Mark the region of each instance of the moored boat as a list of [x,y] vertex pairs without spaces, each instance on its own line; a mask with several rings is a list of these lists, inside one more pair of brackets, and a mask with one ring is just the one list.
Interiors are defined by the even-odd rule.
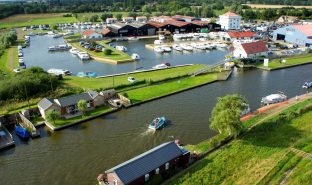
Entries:
[[24,139],[28,139],[29,137],[29,132],[27,131],[28,130],[20,126],[16,126],[15,129],[15,131],[16,135],[17,135],[22,138]]
[[87,72],[78,72],[77,75],[79,77],[90,77],[90,78],[98,76],[97,75],[97,73],[95,72],[89,71],[85,71]]
[[73,48],[69,50],[70,53],[76,55],[79,53],[79,50],[75,48]]
[[140,60],[141,58],[137,53],[133,53],[131,56],[132,59],[136,60]]
[[158,52],[159,53],[163,53],[164,51],[165,50],[161,47],[154,47],[154,51]]
[[151,68],[155,69],[159,69],[168,68],[168,65],[164,64],[159,64]]
[[148,128],[153,130],[157,130],[162,128],[165,127],[166,121],[165,117],[157,117],[149,124]]
[[280,93],[268,95],[268,96],[262,98],[261,100],[261,104],[264,105],[268,105],[276,103],[282,102],[287,100],[287,96],[285,95],[281,92]]
[[302,88],[306,88],[307,89],[312,87],[312,82],[305,82],[303,86],[302,87]]

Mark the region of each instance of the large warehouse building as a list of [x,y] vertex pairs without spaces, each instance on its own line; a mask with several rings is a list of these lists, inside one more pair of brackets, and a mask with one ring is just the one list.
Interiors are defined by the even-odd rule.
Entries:
[[283,40],[286,42],[299,45],[302,46],[312,46],[312,25],[290,25],[278,29],[273,32],[273,39],[277,41],[278,40]]

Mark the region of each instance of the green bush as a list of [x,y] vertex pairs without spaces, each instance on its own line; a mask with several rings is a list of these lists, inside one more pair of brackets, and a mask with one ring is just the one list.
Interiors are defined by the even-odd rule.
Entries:
[[107,48],[106,47],[103,51],[105,55],[111,55],[112,54],[112,50]]

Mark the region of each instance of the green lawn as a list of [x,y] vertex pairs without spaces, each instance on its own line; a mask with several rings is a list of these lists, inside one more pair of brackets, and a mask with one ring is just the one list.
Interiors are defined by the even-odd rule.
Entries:
[[[285,175],[289,170],[294,169],[284,184],[312,184],[312,173],[311,162],[296,155],[290,151],[290,147],[312,153],[312,126],[311,122],[312,118],[312,110],[290,121],[273,121],[277,118],[273,118],[257,126],[244,136],[235,140],[230,144],[205,157],[203,160],[193,166],[185,173],[169,182],[167,184],[180,184],[184,185],[199,184],[279,184],[285,179]],[[306,102],[303,104],[297,104],[286,111],[296,110],[306,104]]]
[[84,115],[79,116],[68,119],[64,119],[64,118],[57,120],[55,123],[51,122],[50,122],[53,126],[57,128],[58,127],[73,123],[81,120],[89,118],[95,116],[111,111],[112,109],[106,106],[102,106],[88,112]]
[[0,71],[1,75],[0,79],[2,78],[4,74],[10,74],[12,72],[7,65],[8,57],[8,50],[7,48],[2,56],[0,56]]
[[70,43],[72,46],[79,49],[87,52],[92,56],[98,57],[100,58],[112,60],[119,61],[128,60],[132,60],[132,58],[126,53],[119,51],[114,48],[110,47],[102,42],[99,42],[107,48],[111,49],[113,52],[112,51],[111,55],[105,55],[104,52],[96,52],[88,50],[80,45],[78,42],[74,42],[76,43]]
[[[291,66],[300,65],[298,64],[312,63],[312,55],[310,54],[308,55],[304,55],[291,57],[285,58],[286,62],[284,63],[281,62],[281,59],[276,59],[269,62],[269,65],[267,69],[273,70],[276,69],[283,68]],[[257,66],[260,68],[265,68],[267,67],[263,67],[263,63],[259,63]]]
[[35,18],[25,22],[24,21],[8,22],[1,22],[0,20],[0,28],[10,28],[21,27],[35,25],[49,24],[49,25],[53,24],[62,23],[69,23],[78,22],[76,18],[74,17],[51,17],[49,18]]
[[[91,13],[78,13],[77,15],[77,19],[81,22],[89,22],[90,17],[94,15],[98,15],[99,17],[98,21],[101,22],[103,21],[100,18],[100,16],[105,12],[93,12]],[[109,12],[112,13],[115,18],[116,13],[117,14],[122,14],[123,16],[123,17],[128,15],[128,12]]]
[[66,76],[64,81],[66,85],[76,86],[87,89],[97,89],[104,88],[102,89],[112,88],[114,82],[114,86],[129,84],[131,84],[127,79],[129,76],[134,77],[137,81],[150,79],[154,81],[158,81],[163,79],[185,75],[191,72],[194,72],[204,67],[204,65],[197,64],[195,65],[173,68],[166,69],[147,72],[138,73],[126,75],[117,76],[113,77],[99,78],[83,78],[75,76]]
[[130,99],[132,103],[136,103],[152,99],[166,95],[170,94],[174,92],[178,92],[187,89],[218,80],[220,73],[209,73],[211,74],[207,74],[194,77],[188,77],[158,84],[145,87],[128,91],[124,92],[123,94],[127,93],[128,98]]

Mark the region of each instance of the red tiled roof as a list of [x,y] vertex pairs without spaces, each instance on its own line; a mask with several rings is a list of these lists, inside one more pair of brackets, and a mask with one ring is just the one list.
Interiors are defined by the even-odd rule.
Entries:
[[112,31],[107,28],[106,28],[102,30],[101,33],[101,34],[105,35],[111,32]]
[[146,23],[157,28],[160,28],[166,25],[167,25],[167,24],[159,22],[153,21],[149,21]]
[[175,15],[170,18],[177,19],[181,18],[190,19],[194,19],[195,17],[188,16],[180,15]]
[[190,22],[196,25],[202,26],[207,25],[210,23],[207,21],[193,20],[195,21]]
[[94,34],[92,33],[97,33],[93,30],[90,29],[85,31],[81,34],[84,35],[88,36]]
[[220,16],[231,16],[229,17],[234,16],[240,16],[232,12],[228,12]]
[[249,31],[245,31],[247,32],[228,32],[228,35],[232,38],[239,38],[248,37],[252,37],[256,36],[256,33]]
[[264,52],[268,51],[268,49],[263,41],[255,41],[257,42],[245,43],[241,44],[241,45],[247,54],[253,54],[257,53]]
[[292,25],[294,28],[301,32],[305,35],[308,36],[312,36],[312,25],[308,24],[306,25]]
[[168,24],[179,27],[185,26],[191,24],[189,22],[179,21],[166,21],[163,23]]

